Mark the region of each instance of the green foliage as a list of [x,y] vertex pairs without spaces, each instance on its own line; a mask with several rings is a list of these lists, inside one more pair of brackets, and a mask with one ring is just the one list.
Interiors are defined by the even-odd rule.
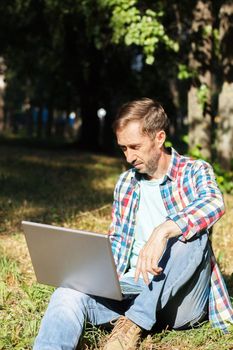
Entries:
[[161,333],[157,334],[153,336],[154,343],[163,349],[163,344],[165,347],[165,349],[173,349],[173,347],[179,349],[195,349],[222,350],[229,350],[229,342],[232,341],[232,335],[225,337],[222,332],[217,329],[212,329],[208,323],[204,323],[201,327],[195,329],[187,330],[183,332],[175,331],[165,331]]
[[0,349],[9,350],[12,348],[22,350],[30,349],[33,341],[37,333],[42,313],[47,305],[52,289],[47,287],[36,284],[34,284],[30,287],[25,285],[23,281],[25,279],[21,272],[19,272],[19,267],[16,261],[8,258],[1,252],[0,264],[4,267],[0,272],[0,320],[1,324],[0,345]]
[[7,279],[9,275],[14,279],[12,280],[19,280],[20,278],[20,276],[17,264],[13,261],[10,261],[7,257],[3,256],[0,259],[0,267],[1,275],[3,279]]
[[211,24],[209,24],[204,26],[203,25],[202,32],[204,38],[208,37],[207,38],[211,36],[213,32],[213,28]]
[[219,163],[215,162],[214,162],[213,166],[216,176],[217,181],[221,190],[222,191],[224,192],[233,194],[233,171],[228,171],[222,168]]
[[165,147],[170,148],[168,147],[172,147],[172,142],[168,140],[166,141],[165,142]]
[[213,28],[213,42],[214,52],[216,56],[216,57],[220,58],[220,38],[219,29],[215,28],[214,30]]
[[197,97],[198,101],[202,108],[203,111],[206,103],[207,103],[209,92],[209,87],[204,83],[202,83],[198,89],[197,92]]
[[178,67],[178,79],[183,80],[191,78],[193,75],[190,71],[187,65],[183,64],[179,64]]
[[86,321],[84,325],[84,330],[80,340],[80,345],[82,345],[84,349],[88,348],[89,349],[99,349],[99,345],[102,341],[106,333],[104,329],[102,329],[99,327],[91,324]]
[[166,33],[165,27],[162,23],[162,19],[164,15],[163,10],[155,11],[149,8],[145,9],[143,12],[138,9],[138,0],[103,0],[102,4],[110,8],[112,12],[110,23],[113,33],[112,41],[117,44],[121,42],[122,38],[127,46],[134,45],[141,47],[146,58],[146,64],[153,64],[155,57],[156,51],[161,43],[167,48],[177,52],[179,49],[178,43],[171,39]]

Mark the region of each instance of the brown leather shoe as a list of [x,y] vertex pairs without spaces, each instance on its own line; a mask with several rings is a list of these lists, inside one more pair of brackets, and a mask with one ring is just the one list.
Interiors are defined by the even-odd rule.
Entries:
[[109,337],[108,336],[107,342],[103,349],[104,350],[135,350],[136,348],[142,332],[142,329],[130,320],[124,316],[121,316],[116,322],[112,331]]

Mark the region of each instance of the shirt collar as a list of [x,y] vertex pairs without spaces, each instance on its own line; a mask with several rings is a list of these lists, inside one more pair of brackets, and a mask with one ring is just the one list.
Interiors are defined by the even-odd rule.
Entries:
[[167,177],[173,181],[175,181],[178,171],[180,160],[181,157],[180,156],[176,151],[175,149],[171,147],[170,149],[171,151],[171,158],[167,173],[166,174]]

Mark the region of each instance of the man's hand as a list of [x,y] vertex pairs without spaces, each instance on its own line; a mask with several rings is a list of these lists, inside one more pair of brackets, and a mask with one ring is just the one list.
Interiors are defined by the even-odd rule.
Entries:
[[180,229],[172,220],[168,220],[154,229],[149,239],[145,245],[141,250],[139,254],[135,275],[135,281],[137,282],[141,273],[145,283],[148,285],[149,283],[148,272],[154,275],[158,275],[162,273],[162,268],[158,266],[160,260],[166,248],[167,241],[169,238],[178,236],[182,233]]

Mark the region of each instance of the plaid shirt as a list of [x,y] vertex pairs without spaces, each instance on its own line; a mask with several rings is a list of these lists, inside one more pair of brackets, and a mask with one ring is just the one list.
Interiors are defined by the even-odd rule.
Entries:
[[[170,165],[166,174],[163,182],[160,186],[161,195],[167,212],[167,220],[172,219],[180,228],[183,234],[178,238],[184,241],[188,240],[200,231],[207,230],[224,214],[224,204],[221,193],[216,183],[212,167],[207,163],[201,160],[194,160],[187,157],[181,156],[172,148],[172,155]],[[123,275],[127,268],[134,239],[134,235],[136,220],[136,215],[139,204],[140,188],[140,181],[141,175],[134,169],[130,169],[121,175],[115,187],[112,217],[112,221],[109,233],[113,252],[118,271],[119,276]],[[233,323],[233,312],[228,293],[223,278],[219,269],[213,253],[211,259],[211,285],[209,299],[209,319],[214,327],[217,327],[226,332],[229,324]]]

